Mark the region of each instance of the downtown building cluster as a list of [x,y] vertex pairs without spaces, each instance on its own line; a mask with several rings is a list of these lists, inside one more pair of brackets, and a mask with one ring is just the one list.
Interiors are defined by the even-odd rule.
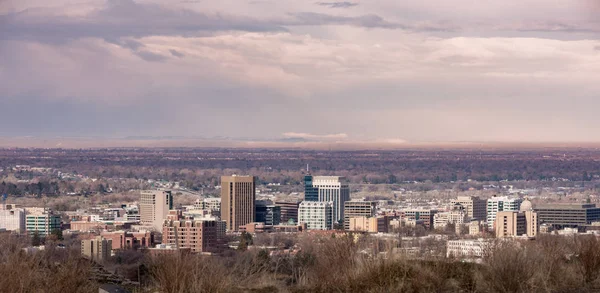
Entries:
[[301,181],[304,191],[302,200],[257,196],[257,176],[221,176],[220,197],[200,198],[190,205],[176,206],[176,196],[171,190],[145,190],[140,192],[137,203],[117,206],[97,205],[91,208],[57,214],[46,208],[24,208],[6,203],[0,211],[0,229],[17,234],[36,234],[43,238],[51,236],[57,230],[79,236],[81,243],[81,254],[93,260],[103,262],[118,250],[144,249],[156,254],[188,251],[192,253],[213,254],[235,247],[229,239],[228,234],[234,239],[242,233],[252,234],[277,232],[294,233],[333,233],[376,234],[380,237],[395,237],[391,232],[397,233],[404,229],[425,230],[432,234],[451,231],[460,237],[456,240],[450,240],[447,244],[448,256],[461,257],[480,257],[488,242],[484,238],[493,237],[507,239],[524,237],[530,239],[542,233],[555,233],[559,234],[600,231],[600,209],[593,204],[539,204],[536,208],[527,198],[507,196],[494,196],[487,198],[475,196],[459,196],[446,202],[445,206],[392,205],[390,200],[375,200],[351,199],[351,186],[343,176],[314,176],[307,174]]

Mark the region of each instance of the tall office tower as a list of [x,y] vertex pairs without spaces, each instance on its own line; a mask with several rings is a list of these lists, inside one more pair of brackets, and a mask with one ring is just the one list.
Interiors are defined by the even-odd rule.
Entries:
[[307,229],[312,230],[331,230],[333,227],[333,223],[332,219],[333,213],[333,202],[325,202],[303,201],[299,206],[298,212],[299,222],[301,224],[306,224]]
[[356,201],[353,200],[344,202],[344,230],[350,230],[350,218],[361,217],[370,218],[376,216],[376,203],[369,201]]
[[487,221],[488,229],[493,229],[496,218],[497,212],[506,211],[519,211],[522,200],[521,198],[510,198],[505,196],[499,197],[495,196],[487,200]]
[[106,260],[110,257],[112,248],[112,240],[105,239],[101,236],[97,236],[96,238],[81,241],[81,252],[82,256],[86,257],[92,260],[97,262],[101,262]]
[[221,176],[221,219],[227,223],[227,231],[238,231],[239,227],[255,221],[255,187],[256,177],[252,176]]
[[165,220],[170,210],[173,209],[173,197],[171,191],[164,191],[153,190],[149,191],[142,191],[140,196],[139,209],[141,223],[145,225],[150,225],[158,231],[162,230],[163,221]]
[[305,201],[318,201],[319,199],[318,187],[313,186],[313,176],[309,174],[304,177]]
[[464,207],[466,213],[468,217],[472,220],[479,220],[481,221],[486,220],[486,211],[487,205],[486,200],[478,197],[468,196],[459,196],[455,199],[451,200],[451,205],[459,204]]
[[293,224],[298,224],[298,214],[299,202],[287,202],[281,201],[279,202],[275,202],[275,205],[280,207],[280,222],[284,224],[291,224],[293,221]]
[[310,181],[313,189],[309,188],[307,179],[305,179],[305,198],[308,191],[310,197],[307,201],[314,201],[314,191],[317,190],[317,201],[326,202],[333,201],[333,220],[335,224],[344,220],[344,203],[350,199],[350,190],[347,181],[344,177],[334,176],[312,176]]

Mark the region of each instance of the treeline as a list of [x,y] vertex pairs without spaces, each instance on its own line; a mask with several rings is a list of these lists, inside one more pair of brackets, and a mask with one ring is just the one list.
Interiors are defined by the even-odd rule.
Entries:
[[13,166],[17,164],[56,168],[64,172],[76,173],[99,178],[161,179],[182,182],[188,188],[199,189],[207,185],[217,185],[221,174],[240,173],[258,175],[264,182],[286,184],[298,184],[308,163],[313,173],[318,175],[339,174],[348,177],[354,184],[392,184],[413,181],[447,182],[468,180],[496,182],[503,180],[549,180],[561,178],[579,182],[600,179],[600,151],[567,150],[562,152],[545,150],[512,152],[500,151],[346,151],[319,152],[315,151],[233,150],[172,149],[115,149],[111,150],[26,150],[12,151],[0,150],[0,166]]
[[[534,241],[498,241],[485,252],[481,263],[466,263],[459,260],[442,258],[414,259],[401,254],[394,254],[384,245],[378,248],[375,241],[355,241],[354,237],[340,236],[334,238],[326,236],[310,241],[299,242],[295,253],[270,254],[266,250],[252,249],[245,251],[235,251],[222,256],[207,256],[188,254],[173,254],[152,257],[136,251],[119,252],[108,265],[122,277],[134,282],[130,289],[135,292],[187,293],[191,292],[406,292],[598,292],[600,288],[600,241],[593,236],[562,237],[558,236],[542,236]],[[4,236],[0,239],[0,272],[4,277],[0,279],[0,288],[10,288],[11,292],[96,292],[101,280],[94,276],[92,264],[78,257],[76,246],[58,249],[50,245],[46,251],[34,253],[23,253],[21,244]]]
[[89,195],[100,193],[126,191],[132,189],[139,189],[148,188],[150,185],[134,180],[124,180],[116,182],[111,182],[105,179],[101,179],[94,181],[77,181],[57,179],[52,179],[41,178],[32,180],[32,182],[19,182],[15,183],[8,181],[1,181],[0,186],[0,196],[5,194],[8,196],[34,196],[38,197],[47,196],[51,197],[68,194]]
[[43,196],[41,195],[51,196],[60,195],[61,185],[58,181],[51,181],[43,180],[36,183],[14,183],[2,181],[0,184],[0,195],[4,195],[19,196],[28,195]]
[[298,243],[299,251],[294,254],[270,254],[264,250],[239,251],[228,256],[212,257],[193,255],[167,255],[155,258],[147,258],[143,265],[147,272],[142,282],[149,291],[172,292],[483,292],[598,292],[600,288],[600,242],[593,236],[582,236],[571,238],[556,236],[543,236],[534,241],[498,241],[485,251],[482,264],[466,263],[459,260],[440,258],[411,259],[403,255],[395,255],[392,248],[372,239],[357,241],[352,236],[340,236],[333,238],[328,236]]

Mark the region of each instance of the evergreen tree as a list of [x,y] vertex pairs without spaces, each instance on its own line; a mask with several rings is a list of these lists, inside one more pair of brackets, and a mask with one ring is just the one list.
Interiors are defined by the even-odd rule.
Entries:
[[41,238],[37,229],[33,233],[31,240],[31,245],[34,246],[40,246],[41,244]]
[[252,235],[244,231],[241,235],[240,237],[240,241],[238,246],[238,250],[244,251],[247,250],[248,246],[251,245],[252,245],[253,239],[252,240]]
[[248,244],[246,240],[246,236],[245,238],[244,235],[246,232],[243,232],[240,238],[239,244],[237,249],[241,251],[246,251],[248,246]]
[[56,239],[57,240],[64,240],[62,230],[60,229],[55,229],[51,231],[51,233]]

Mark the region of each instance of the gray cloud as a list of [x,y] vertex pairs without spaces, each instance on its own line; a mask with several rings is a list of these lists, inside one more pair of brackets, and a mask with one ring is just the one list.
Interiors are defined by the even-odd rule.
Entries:
[[117,45],[123,48],[128,49],[135,53],[139,50],[144,48],[145,46],[144,44],[140,42],[133,39],[122,38],[118,39],[111,38],[105,37],[104,40],[105,41],[109,43]]
[[561,21],[553,20],[547,20],[543,21],[532,21],[519,24],[515,26],[507,26],[506,28],[524,32],[568,32],[566,33],[574,32],[591,33],[596,32],[600,32],[600,25],[592,23],[570,23]]
[[[90,37],[100,38],[135,51],[142,46],[131,40],[123,41],[127,37],[138,38],[156,35],[185,36],[208,36],[220,31],[275,32],[288,31],[288,27],[299,26],[344,25],[369,28],[402,29],[418,31],[455,31],[456,26],[443,22],[430,22],[407,24],[389,21],[376,14],[369,14],[358,16],[343,16],[309,12],[290,13],[285,17],[261,19],[219,13],[209,14],[182,8],[166,8],[157,4],[139,3],[129,0],[110,0],[105,8],[91,13],[84,18],[55,14],[42,14],[35,9],[0,15],[0,39],[28,39],[50,43],[54,43]],[[345,2],[318,2],[323,3],[347,3]]]
[[170,49],[169,51],[171,54],[172,55],[176,57],[181,58],[185,57],[185,54],[182,53],[174,49]]
[[[160,54],[154,53],[145,49],[146,47],[144,44],[138,41],[131,39],[124,38],[118,39],[104,38],[106,42],[118,45],[123,48],[128,49],[134,54],[146,61],[153,62],[159,62],[168,59],[168,57]],[[183,57],[183,55],[179,56],[180,53],[175,50],[171,50],[171,55],[175,57]]]
[[345,1],[341,2],[317,2],[316,4],[321,6],[325,6],[331,8],[348,8],[353,7],[358,5],[358,3],[348,2],[349,1]]
[[425,22],[403,23],[389,21],[378,15],[372,14],[357,16],[343,16],[311,12],[301,12],[290,14],[297,19],[296,25],[309,25],[313,26],[326,25],[345,25],[359,27],[370,28],[399,29],[411,31],[436,32],[436,31],[445,32],[456,31],[461,28],[457,25],[447,21],[431,22]]
[[135,52],[135,54],[144,60],[152,62],[158,62],[163,61],[167,59],[167,58],[168,57],[148,51],[146,51],[142,50],[140,51]]
[[291,13],[299,22],[299,24],[308,25],[347,25],[370,28],[403,29],[409,28],[408,26],[396,23],[390,22],[377,15],[370,14],[356,17],[340,16],[310,12]]
[[[30,39],[46,42],[60,42],[89,37],[103,38],[108,41],[137,51],[140,47],[132,41],[121,41],[127,37],[137,38],[156,35],[162,35],[191,37],[212,35],[216,32],[234,31],[257,32],[283,32],[297,26],[340,25],[369,28],[398,29],[419,32],[461,32],[469,29],[486,30],[486,37],[496,31],[567,33],[573,32],[592,33],[600,31],[600,25],[586,22],[579,23],[553,20],[531,21],[523,21],[512,24],[499,24],[488,21],[476,22],[436,19],[431,17],[417,20],[391,20],[379,14],[373,13],[352,16],[327,14],[308,11],[293,12],[277,17],[268,18],[240,16],[234,14],[218,13],[209,14],[179,7],[169,8],[156,4],[135,2],[131,0],[110,0],[104,8],[90,13],[83,18],[57,14],[40,14],[40,8],[23,10],[19,12],[0,15],[0,39]],[[320,6],[338,8],[356,6],[357,3],[343,1],[339,2],[316,2]]]
[[131,0],[109,0],[106,8],[92,13],[84,19],[59,15],[38,15],[29,10],[4,15],[0,15],[0,39],[24,39],[31,38],[43,41],[60,41],[88,37],[96,37],[111,40],[117,40],[123,37],[142,37],[156,35],[194,35],[200,32],[209,32],[233,30],[254,32],[275,31],[287,31],[284,27],[278,24],[245,17],[220,14],[210,15],[186,9],[168,9],[158,5],[137,3]]

